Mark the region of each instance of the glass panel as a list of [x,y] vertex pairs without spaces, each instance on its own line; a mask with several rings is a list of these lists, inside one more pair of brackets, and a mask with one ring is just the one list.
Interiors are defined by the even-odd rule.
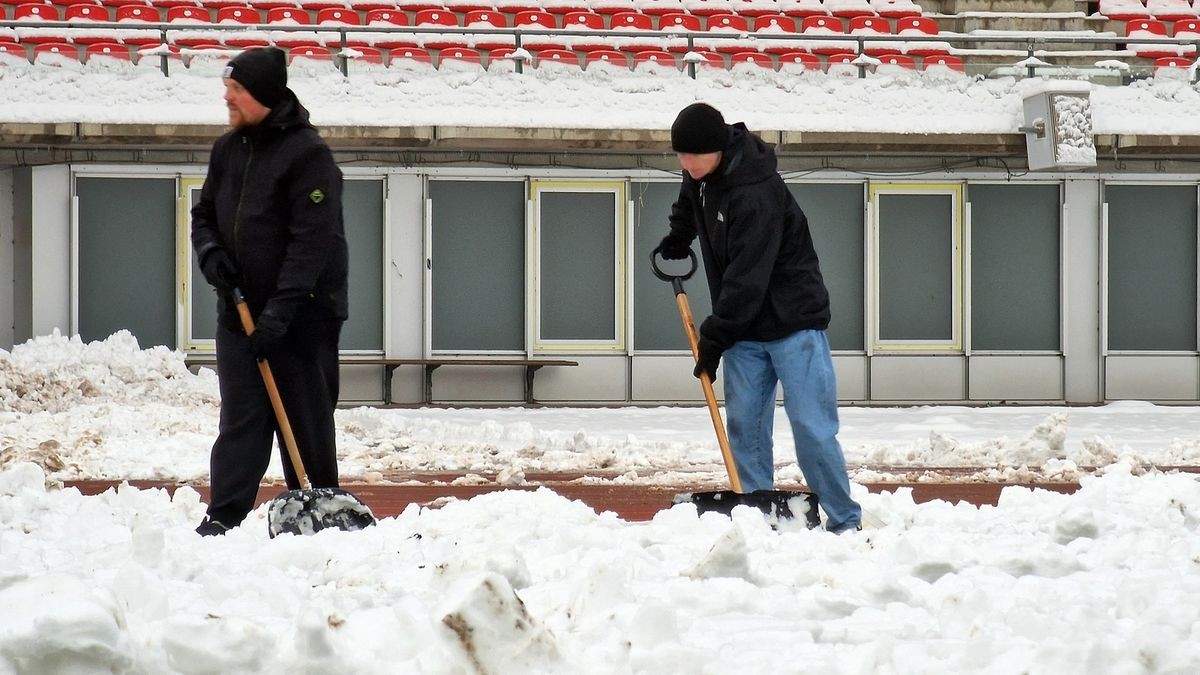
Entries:
[[[969,190],[972,217],[971,239],[972,347],[981,350],[1058,350],[1060,339],[1060,190],[1057,184],[1031,185],[970,185]],[[1013,213],[1013,204],[1021,204],[1019,215]]]
[[432,350],[525,350],[525,186],[524,182],[430,181],[429,192],[432,203]]
[[945,194],[880,194],[879,199],[878,228],[879,244],[879,337],[886,341],[953,340],[953,299],[954,267],[953,261],[953,196]]
[[339,346],[343,350],[362,350],[381,351],[383,347],[383,332],[384,188],[382,180],[348,180],[344,180],[343,217],[348,248],[349,268],[348,290],[349,300],[349,318],[342,329]]
[[540,338],[544,340],[580,340],[611,341],[617,339],[615,318],[616,232],[617,217],[615,193],[611,191],[595,192],[541,191],[539,195],[540,219]]
[[864,318],[865,296],[864,188],[862,184],[792,184],[788,186],[806,215],[820,262],[822,274],[830,295],[832,319],[827,334],[832,350],[862,351],[865,344],[865,322]]
[[78,332],[84,341],[103,340],[118,330],[125,329],[135,336],[142,348],[160,345],[175,348],[175,284],[176,188],[174,179],[79,177],[76,182],[78,202]]
[[1192,351],[1196,349],[1197,222],[1196,187],[1190,186],[1109,185],[1104,188],[1108,208],[1108,348],[1114,350]]
[[[686,350],[690,348],[683,328],[671,285],[654,276],[650,263],[650,253],[669,231],[668,217],[671,207],[679,193],[679,182],[656,182],[652,183],[633,183],[632,190],[634,225],[633,279],[635,316],[634,333],[634,345],[637,350]],[[711,312],[711,301],[698,242],[693,242],[692,249],[697,254],[698,267],[696,273],[684,283],[690,309],[698,326]],[[660,269],[669,274],[685,273],[690,263],[686,261],[663,261],[659,258]]]

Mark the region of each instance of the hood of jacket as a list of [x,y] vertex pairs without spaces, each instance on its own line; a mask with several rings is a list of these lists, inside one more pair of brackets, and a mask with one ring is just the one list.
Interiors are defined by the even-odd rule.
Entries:
[[747,129],[744,123],[738,122],[730,126],[730,137],[719,163],[713,173],[703,179],[711,189],[725,189],[733,186],[760,182],[776,175],[777,159],[773,149]]
[[264,137],[270,134],[277,133],[295,128],[315,128],[310,122],[310,113],[299,101],[294,92],[289,87],[286,91],[283,101],[271,110],[264,120],[258,124],[242,130],[241,133],[248,138],[255,139]]

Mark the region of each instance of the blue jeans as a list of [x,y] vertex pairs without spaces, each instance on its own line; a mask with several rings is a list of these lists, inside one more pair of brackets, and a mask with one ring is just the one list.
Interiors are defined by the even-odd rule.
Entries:
[[722,359],[727,425],[734,460],[744,492],[772,489],[774,484],[773,435],[776,387],[782,381],[785,409],[792,428],[798,464],[809,488],[815,493],[826,516],[826,529],[836,531],[857,527],[861,520],[861,507],[851,498],[843,453],[836,437],[839,427],[836,397],[836,382],[826,333],[821,330],[803,330],[770,342],[740,341],[724,352]]

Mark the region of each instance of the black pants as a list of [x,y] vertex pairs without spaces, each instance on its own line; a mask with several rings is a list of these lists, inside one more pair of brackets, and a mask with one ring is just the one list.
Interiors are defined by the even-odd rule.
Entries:
[[[211,495],[208,516],[230,527],[239,524],[253,508],[260,483],[269,465],[273,435],[277,437],[288,489],[298,489],[299,481],[290,461],[248,337],[241,330],[233,331],[218,322],[216,340],[217,366],[221,404],[219,432],[211,452],[210,469]],[[339,391],[338,344],[342,323],[341,319],[292,324],[269,361],[305,470],[313,487],[338,487],[334,414]]]

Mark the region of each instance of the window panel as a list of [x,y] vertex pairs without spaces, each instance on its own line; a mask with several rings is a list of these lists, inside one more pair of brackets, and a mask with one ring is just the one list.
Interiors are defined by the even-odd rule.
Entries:
[[789,188],[805,213],[820,262],[822,275],[829,292],[832,318],[827,334],[832,350],[861,351],[865,347],[865,298],[864,189],[861,183],[839,184],[809,183],[805,184],[789,184]]

